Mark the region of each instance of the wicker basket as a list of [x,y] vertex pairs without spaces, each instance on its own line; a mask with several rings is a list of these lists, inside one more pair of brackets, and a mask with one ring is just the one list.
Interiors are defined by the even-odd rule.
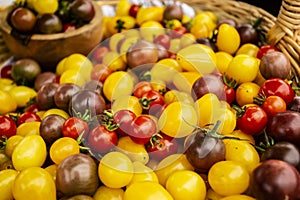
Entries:
[[[206,10],[213,11],[217,15],[219,19],[231,18],[235,20],[239,23],[248,22],[252,22],[259,17],[263,18],[261,25],[262,32],[267,38],[267,43],[274,45],[289,57],[292,66],[292,70],[289,78],[293,81],[294,86],[300,86],[300,14],[299,16],[300,8],[300,0],[283,0],[281,8],[277,18],[261,8],[249,4],[244,2],[229,0],[180,0],[180,1],[189,5],[195,9],[195,11]],[[97,1],[101,5],[116,5],[118,1],[111,1]]]

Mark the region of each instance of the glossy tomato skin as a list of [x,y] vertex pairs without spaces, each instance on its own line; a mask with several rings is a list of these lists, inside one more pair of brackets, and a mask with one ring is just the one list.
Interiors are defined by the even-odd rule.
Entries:
[[88,145],[91,150],[101,154],[103,153],[107,153],[110,150],[117,145],[118,138],[116,133],[114,132],[116,131],[111,131],[107,130],[105,126],[101,125],[92,129],[89,134],[87,139],[88,141]]
[[299,199],[300,177],[299,173],[293,166],[286,162],[280,160],[276,160],[268,160],[261,163],[253,172],[251,176],[250,186],[252,194],[258,199],[271,199],[275,200],[288,199]]
[[276,141],[288,141],[294,144],[299,146],[300,144],[300,131],[299,133],[300,127],[300,114],[299,112],[291,111],[284,111],[286,112],[282,112],[278,113],[270,118],[267,124],[266,129],[267,134],[271,136]]
[[257,53],[256,57],[260,59],[268,52],[271,51],[278,51],[278,50],[275,46],[271,45],[264,45],[262,46],[261,46]]
[[36,113],[32,112],[26,112],[22,113],[18,118],[17,123],[18,126],[23,123],[27,122],[31,122],[36,121],[41,122],[41,119]]
[[164,96],[163,98],[162,94],[155,90],[151,90],[143,94],[141,99],[140,100],[142,104],[142,106],[145,110],[149,110],[152,107],[156,105],[163,105],[164,103]]
[[153,90],[153,87],[150,82],[146,81],[140,81],[140,82],[136,84],[133,91],[133,95],[137,97],[137,98],[141,98],[142,96],[143,95],[149,91]]
[[120,110],[116,112],[113,117],[115,123],[119,125],[117,130],[116,131],[120,136],[124,136],[128,134],[130,130],[130,126],[132,122],[136,117],[136,114],[133,112],[129,110]]
[[146,144],[145,145],[147,151],[152,159],[159,161],[170,155],[177,153],[178,149],[178,142],[173,138],[169,136],[162,133],[160,133],[156,135],[153,135],[149,142]]
[[16,130],[17,128],[15,123],[10,117],[4,116],[0,116],[0,141],[2,138],[2,136],[4,136],[8,138],[16,134]]
[[149,116],[145,115],[141,115],[141,116],[136,117],[131,124],[131,126],[129,134],[130,138],[135,142],[139,144],[145,144],[150,141],[151,136],[157,132],[157,129],[155,121]]
[[270,96],[266,98],[261,106],[265,111],[269,117],[275,115],[277,113],[286,111],[286,104],[284,100],[281,97],[277,96]]
[[261,133],[267,124],[268,120],[268,118],[266,112],[259,106],[254,105],[245,108],[245,112],[241,115],[243,116],[238,117],[237,122],[237,127],[242,131],[247,134],[252,135],[256,135]]
[[68,137],[72,137],[70,138],[76,139],[82,134],[84,136],[88,134],[89,128],[88,123],[82,119],[75,117],[70,117],[72,118],[68,118],[64,123],[62,127],[62,132],[63,136]]
[[286,105],[289,105],[293,100],[295,96],[295,93],[291,86],[285,81],[279,78],[269,78],[271,79],[267,79],[261,86],[259,90],[259,94],[265,95],[267,97],[272,95],[279,96],[286,102]]
[[234,102],[236,94],[235,89],[226,85],[227,84],[224,84],[224,88],[225,94],[226,102],[230,104]]

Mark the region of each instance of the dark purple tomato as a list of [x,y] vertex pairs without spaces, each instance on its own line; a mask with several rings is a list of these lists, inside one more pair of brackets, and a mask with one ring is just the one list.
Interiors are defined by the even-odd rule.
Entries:
[[300,176],[298,171],[293,166],[286,162],[279,160],[269,160],[262,162],[259,166],[255,168],[251,175],[250,190],[254,197],[260,200],[281,200],[286,199],[295,200],[299,199],[300,185]]
[[91,156],[84,154],[80,153],[76,154],[70,156],[66,158],[58,165],[56,175],[56,186],[57,190],[66,196],[71,196],[81,194],[89,195],[93,195],[97,189],[99,185],[98,177],[97,172],[97,166],[95,162]]
[[169,4],[171,5],[167,5],[164,10],[163,15],[163,19],[166,20],[176,19],[181,21],[181,20],[183,16],[183,11],[181,6],[176,4]]
[[261,161],[263,161],[273,159],[281,160],[289,163],[295,167],[299,169],[300,165],[300,153],[298,148],[293,144],[289,142],[283,141],[282,142],[278,142],[276,143],[272,146],[268,148],[262,153],[261,157]]
[[89,81],[82,86],[82,89],[86,89],[93,90],[97,93],[101,95],[102,95],[103,83],[99,81],[95,80],[90,80],[92,81]]
[[47,83],[50,83],[55,82],[56,76],[57,75],[53,72],[47,71],[49,72],[43,72],[37,76],[34,82],[34,89],[38,91],[41,87],[43,85]]
[[55,107],[54,95],[55,95],[57,88],[58,90],[59,84],[55,83],[48,83],[46,84],[45,84],[38,90],[36,98],[37,102],[39,108],[43,110],[47,110],[51,108]]
[[81,90],[74,94],[71,99],[69,103],[69,113],[75,116],[81,115],[85,115],[85,113],[89,113],[92,117],[101,114],[106,108],[106,106],[104,98],[93,90],[89,90],[85,89],[86,90]]
[[2,67],[1,66],[0,74],[0,78],[7,78],[12,79],[11,75],[12,65],[10,64],[8,64],[6,65]]
[[257,44],[259,40],[259,35],[256,29],[253,25],[246,23],[242,24],[238,24],[236,28],[240,36],[241,41],[240,42],[241,45],[247,43]]
[[192,94],[194,98],[194,99],[198,99],[202,97],[204,95],[208,93],[212,93],[216,95],[219,99],[224,99],[225,97],[224,89],[224,85],[220,78],[217,75],[213,74],[206,74],[197,79],[194,83],[192,87]]
[[281,112],[276,114],[270,118],[269,119],[266,127],[266,131],[268,135],[272,137],[276,141],[287,141],[292,143],[298,146],[299,148],[300,144],[300,114],[299,112],[291,111],[284,111],[286,112]]
[[72,96],[80,90],[80,87],[78,85],[71,83],[67,83],[63,84],[60,84],[56,91],[54,95],[54,99],[55,105],[59,108],[63,110],[68,111],[70,99],[72,98]]
[[49,146],[59,138],[63,136],[62,132],[62,128],[64,123],[66,120],[66,119],[59,115],[55,114],[52,114],[47,116],[41,121],[40,128],[40,134],[41,136],[44,140],[47,145],[49,145]]
[[53,14],[47,14],[47,13],[40,16],[37,21],[37,28],[40,33],[45,34],[49,34],[58,33],[63,31],[63,25],[61,20],[57,15]]
[[28,33],[32,32],[34,27],[36,23],[36,17],[35,15],[30,9],[22,7],[17,7],[17,8],[13,10],[10,16],[10,21],[13,27],[18,31],[24,33]]
[[92,2],[88,0],[74,0],[74,1],[70,3],[69,8],[70,14],[76,19],[83,20],[81,21],[87,22],[91,21],[93,18],[95,14],[95,12]]
[[203,44],[209,47],[215,52],[219,51],[218,50],[218,49],[215,43],[211,42],[208,38],[197,38],[196,41],[197,43],[202,44]]
[[300,112],[300,96],[295,96],[289,107],[289,109],[293,111]]

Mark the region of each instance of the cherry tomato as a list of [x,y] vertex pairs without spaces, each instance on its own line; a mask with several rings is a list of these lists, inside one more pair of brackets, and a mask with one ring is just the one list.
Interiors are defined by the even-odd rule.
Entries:
[[14,199],[12,192],[13,184],[18,173],[16,170],[11,169],[8,169],[0,171],[0,185],[1,195],[1,199],[11,200]]
[[133,95],[137,97],[137,98],[141,98],[143,94],[149,91],[153,90],[153,87],[150,82],[146,81],[141,81],[137,83],[134,87],[133,91]]
[[181,170],[175,172],[171,174],[167,180],[166,184],[166,188],[169,193],[174,197],[178,198],[179,199],[192,199],[205,200],[206,194],[206,185],[203,179],[200,175],[193,171],[187,170]]
[[46,159],[47,150],[46,149],[46,145],[42,137],[38,135],[28,135],[23,138],[18,144],[15,148],[12,154],[12,161],[13,165],[16,170],[23,170],[27,168],[36,167],[41,167]]
[[181,25],[182,26],[177,26],[173,28],[172,27],[171,37],[174,38],[178,38],[182,37],[183,34],[187,33],[187,28]]
[[19,116],[18,117],[17,124],[18,126],[23,123],[28,122],[41,122],[41,118],[35,113],[31,112],[27,112],[29,111],[23,113]]
[[37,96],[37,92],[33,89],[27,86],[23,86],[22,85],[14,87],[9,91],[9,92],[12,97],[16,100],[18,108],[19,107],[25,107],[29,101]]
[[14,182],[12,190],[13,195],[15,199],[26,200],[28,200],[30,193],[30,198],[33,199],[40,199],[55,200],[56,198],[56,190],[55,183],[53,179],[49,173],[44,169],[39,167],[30,167],[21,171],[20,171]]
[[[168,200],[172,200],[173,198],[169,192],[162,186],[158,183],[147,181],[143,181],[145,182],[138,182],[134,183],[128,187],[125,191],[124,196],[124,200],[139,199],[153,199]],[[146,190],[144,189],[147,188]]]
[[259,50],[259,47],[254,44],[250,43],[246,43],[244,44],[240,47],[239,48],[236,53],[236,55],[242,54],[246,54],[253,57],[257,57],[256,56]]
[[145,144],[150,141],[151,136],[157,132],[156,122],[149,116],[147,115],[142,115],[137,117],[132,121],[129,134],[128,134],[133,141],[139,144]]
[[129,11],[129,15],[135,18],[136,18],[138,10],[139,10],[140,6],[141,5],[136,4],[132,4],[130,7]]
[[91,79],[93,80],[97,80],[102,83],[104,83],[105,79],[114,71],[112,69],[108,67],[103,64],[96,64],[93,68],[91,72]]
[[256,57],[259,59],[260,59],[264,56],[263,55],[270,51],[278,51],[278,50],[275,46],[271,45],[264,45],[260,47],[257,53]]
[[226,97],[226,102],[230,104],[233,102],[234,102],[236,94],[236,92],[234,88],[227,86],[229,85],[224,84],[224,89]]
[[173,138],[162,133],[157,133],[159,134],[154,134],[151,138],[149,142],[145,144],[146,149],[151,158],[159,161],[170,155],[177,153],[178,149],[178,142]]
[[4,135],[6,137],[8,138],[14,135],[16,135],[16,133],[17,127],[15,123],[10,117],[6,116],[0,116],[0,141]]
[[162,46],[166,49],[168,50],[170,46],[171,40],[170,36],[166,34],[160,34],[162,35],[157,35],[154,39],[154,44],[158,44]]
[[286,111],[286,102],[279,96],[268,96],[264,101],[262,105],[261,106],[267,114],[270,117],[280,112]]
[[125,95],[115,100],[112,104],[111,108],[114,113],[115,113],[120,110],[129,110],[131,111],[137,116],[141,115],[143,110],[138,98],[134,96]]
[[17,106],[17,102],[12,95],[9,94],[11,93],[1,90],[0,91],[0,103],[1,105],[5,105],[6,106],[1,106],[0,109],[0,114],[6,114],[10,112],[14,112],[16,110]]
[[3,78],[7,78],[12,79],[11,73],[12,67],[12,66],[13,65],[9,64],[7,65],[6,65],[2,67],[1,68],[0,73],[0,77]]
[[244,193],[249,186],[250,176],[247,170],[243,164],[239,162],[227,160],[228,161],[222,161],[218,162],[211,167],[208,173],[208,181],[213,190],[219,194],[222,195],[226,196]]
[[257,97],[260,87],[259,85],[253,82],[244,82],[237,87],[236,92],[236,102],[241,106],[245,106],[243,105],[254,103],[254,97]]
[[19,135],[15,135],[11,136],[11,137],[7,139],[5,149],[5,154],[9,157],[11,158],[13,152],[15,148],[24,137]]
[[261,107],[257,105],[252,105],[254,106],[244,107],[241,109],[245,111],[241,111],[240,116],[238,111],[237,125],[237,129],[238,128],[242,131],[247,134],[254,135],[260,134],[262,132],[266,125],[268,121],[268,118],[266,113]]
[[[240,37],[238,31],[232,26],[228,24],[221,24],[218,29],[217,42],[216,41],[217,46],[220,51],[224,51],[230,54],[234,54],[236,52],[240,45]],[[231,38],[229,41],[228,38]]]
[[119,135],[124,136],[128,134],[130,130],[130,126],[132,122],[136,117],[135,113],[129,110],[118,110],[113,116],[114,121],[117,125],[118,123],[118,129],[116,131]]
[[106,186],[100,186],[92,197],[96,200],[113,200],[111,199],[118,200],[122,200],[124,195],[124,190],[119,188],[110,188]]
[[295,93],[291,86],[285,81],[279,78],[271,78],[267,80],[261,85],[261,86],[259,90],[259,94],[264,95],[267,97],[273,95],[281,97],[286,103],[287,106],[292,102],[295,96]]
[[58,139],[51,145],[50,150],[50,157],[52,161],[56,164],[60,164],[64,159],[71,155],[78,154],[80,151],[79,145],[77,141],[75,139],[68,137],[63,137]]
[[103,154],[106,153],[117,145],[118,138],[116,133],[117,132],[108,130],[105,126],[101,125],[99,125],[91,130],[89,134],[87,139],[89,148],[97,153]]
[[124,154],[120,152],[110,152],[106,154],[105,154],[101,160],[100,161],[98,168],[98,175],[103,184],[108,187],[113,188],[120,188],[125,186],[130,183],[131,180],[133,176],[133,166],[132,162],[129,158],[129,157]]
[[104,46],[100,45],[102,46],[97,46],[93,51],[92,56],[93,60],[97,62],[98,63],[102,63],[103,57],[108,51],[109,53],[109,48],[106,46]]
[[70,138],[76,139],[82,134],[83,136],[87,135],[88,131],[89,131],[89,127],[87,122],[82,119],[75,117],[70,117],[64,122],[62,128],[62,132],[63,136],[68,137],[72,137]]
[[16,134],[21,136],[34,135],[40,135],[40,128],[41,122],[39,121],[35,121],[31,122],[27,122],[23,123],[17,127],[17,129]]
[[153,106],[158,105],[163,105],[164,103],[164,98],[160,92],[153,90],[151,90],[143,94],[140,100],[141,103],[144,110],[150,110]]

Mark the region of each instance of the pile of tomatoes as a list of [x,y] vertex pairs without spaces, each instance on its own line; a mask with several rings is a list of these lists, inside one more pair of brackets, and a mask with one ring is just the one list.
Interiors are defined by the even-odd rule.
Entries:
[[232,19],[219,19],[211,11],[200,11],[192,18],[184,14],[180,4],[145,7],[120,0],[115,9],[117,15],[104,18],[105,40],[87,56],[76,53],[64,58],[57,64],[56,71],[43,71],[43,67],[30,58],[14,60],[1,68],[0,97],[0,117],[0,199],[69,199],[101,200],[110,199],[204,199],[240,200],[263,199],[300,199],[300,152],[300,114],[299,99],[289,79],[291,67],[288,58],[275,47],[264,43],[256,26],[248,23],[238,24]]

